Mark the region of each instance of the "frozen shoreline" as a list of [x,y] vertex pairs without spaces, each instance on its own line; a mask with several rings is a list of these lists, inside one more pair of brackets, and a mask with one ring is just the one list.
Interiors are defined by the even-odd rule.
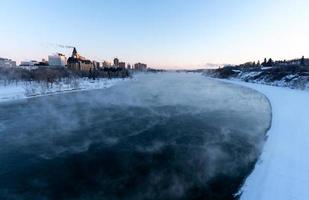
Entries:
[[109,88],[121,82],[129,80],[127,79],[119,79],[121,78],[113,79],[105,79],[105,78],[93,80],[86,78],[77,79],[68,81],[64,80],[60,82],[52,84],[52,86],[45,83],[34,82],[30,84],[25,82],[12,83],[8,85],[0,84],[0,103],[9,101],[25,99],[38,97],[54,95],[66,93],[90,90],[102,89]]
[[272,111],[273,117],[272,126],[268,133],[268,138],[266,142],[261,156],[253,172],[247,179],[240,192],[242,193],[241,200],[268,200],[272,199],[289,200],[305,200],[309,198],[309,192],[308,188],[309,182],[309,158],[307,154],[309,151],[309,127],[308,118],[309,108],[308,104],[309,100],[309,93],[305,91],[291,89],[237,81],[222,80],[226,82],[251,88],[264,94],[270,100],[272,107]]

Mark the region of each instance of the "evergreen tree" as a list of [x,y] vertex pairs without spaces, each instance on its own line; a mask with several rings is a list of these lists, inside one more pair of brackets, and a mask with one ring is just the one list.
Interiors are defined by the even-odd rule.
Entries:
[[252,64],[253,67],[256,67],[256,63],[255,60]]
[[305,66],[305,58],[306,57],[302,56],[300,65],[303,66]]
[[261,65],[259,60],[257,63],[257,67],[260,67]]
[[273,60],[270,58],[267,63],[267,66],[273,66]]
[[263,64],[262,62],[262,66],[266,66],[267,64],[267,59],[265,57]]

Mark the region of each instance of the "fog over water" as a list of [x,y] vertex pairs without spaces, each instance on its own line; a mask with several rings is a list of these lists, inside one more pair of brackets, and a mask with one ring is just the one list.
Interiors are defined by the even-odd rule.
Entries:
[[264,96],[249,89],[208,79],[199,74],[171,73],[160,73],[158,74],[139,74],[129,81],[121,83],[109,89],[72,93],[0,104],[0,199],[170,199],[231,199],[253,167],[263,147],[266,132],[270,125],[271,119],[270,105]]

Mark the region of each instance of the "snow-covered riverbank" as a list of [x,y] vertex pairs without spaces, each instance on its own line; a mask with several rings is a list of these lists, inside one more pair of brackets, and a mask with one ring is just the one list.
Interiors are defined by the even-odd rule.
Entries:
[[308,118],[309,108],[308,104],[309,100],[309,93],[305,91],[295,90],[271,86],[234,81],[225,81],[231,83],[240,85],[254,89],[266,95],[269,99],[272,105],[273,119],[272,126],[268,134],[268,138],[261,156],[253,172],[247,179],[242,189],[242,200],[273,200],[277,199],[284,200],[307,200],[309,197],[309,159],[308,155],[309,149],[309,120]]
[[297,73],[295,74],[288,74],[282,77],[281,79],[277,80],[268,80],[271,79],[273,75],[274,76],[273,74],[263,75],[264,71],[259,71],[255,72],[242,72],[235,78],[233,79],[237,79],[240,81],[250,82],[253,83],[264,84],[272,86],[287,87],[293,89],[298,89],[305,90],[309,91],[309,77],[307,73],[305,73],[301,75]]
[[206,70],[204,73],[205,76],[216,78],[221,78],[225,79],[241,81],[253,83],[262,84],[273,86],[285,87],[295,89],[305,90],[309,91],[309,72],[305,71],[303,72],[297,71],[283,71],[285,70],[280,71],[278,68],[268,67],[262,67],[255,70],[244,70],[229,68],[224,68],[220,70]]
[[93,80],[86,78],[81,79],[73,79],[63,80],[57,83],[49,84],[44,83],[46,82],[32,82],[31,84],[28,82],[22,82],[7,84],[9,85],[0,84],[0,102],[14,100],[29,98],[40,96],[43,96],[63,93],[76,91],[87,90],[99,89],[108,88],[113,86],[118,83],[128,79],[99,79]]

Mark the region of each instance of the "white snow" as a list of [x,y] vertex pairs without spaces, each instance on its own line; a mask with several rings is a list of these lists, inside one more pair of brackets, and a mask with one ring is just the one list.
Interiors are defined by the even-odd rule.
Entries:
[[[255,71],[249,72],[245,71],[244,72],[240,72],[237,76],[232,79],[235,80],[242,80],[247,82],[264,84],[268,85],[284,87],[288,87],[293,89],[298,88],[296,89],[309,90],[308,84],[309,80],[309,75],[308,75],[304,73],[302,75],[298,74],[292,74],[284,76],[280,79],[278,80],[270,81],[271,76],[266,75],[260,76],[263,72],[264,71]],[[262,68],[262,70],[266,70],[266,68]],[[232,70],[235,72],[237,71]]]
[[91,80],[87,78],[82,78],[84,79],[64,80],[59,82],[52,85],[41,82],[42,83],[34,82],[31,83],[27,82],[21,82],[9,84],[0,83],[0,102],[14,100],[43,96],[63,93],[77,91],[86,90],[90,90],[108,88],[113,86],[118,83],[127,79],[106,79],[100,78],[102,79]]
[[309,109],[309,92],[304,91],[257,84],[234,81],[226,81],[254,89],[266,95],[270,101],[272,107],[273,117],[272,126],[268,134],[268,138],[264,147],[262,155],[253,172],[247,179],[241,191],[242,193],[241,200],[309,200]]
[[237,73],[241,73],[241,70],[232,70],[232,71]]
[[260,69],[264,70],[268,70],[274,68],[272,67],[263,67]]

